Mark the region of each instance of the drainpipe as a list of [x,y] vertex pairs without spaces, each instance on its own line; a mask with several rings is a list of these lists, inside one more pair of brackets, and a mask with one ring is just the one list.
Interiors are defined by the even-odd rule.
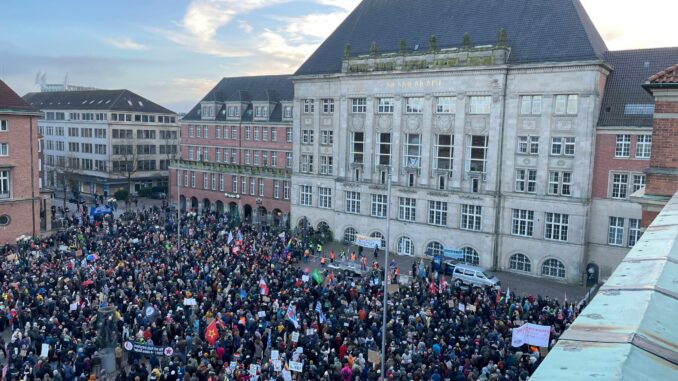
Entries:
[[503,87],[502,92],[503,100],[502,98],[501,132],[499,135],[499,154],[497,164],[497,172],[496,176],[497,188],[494,228],[493,262],[492,266],[495,270],[499,268],[499,248],[500,242],[502,210],[503,206],[502,187],[501,177],[503,160],[503,147],[506,122],[507,86],[509,69],[507,65],[505,70]]

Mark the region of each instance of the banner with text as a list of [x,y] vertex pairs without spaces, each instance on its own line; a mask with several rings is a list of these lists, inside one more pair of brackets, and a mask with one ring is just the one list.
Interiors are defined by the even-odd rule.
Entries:
[[354,243],[359,246],[361,246],[367,248],[374,249],[376,245],[380,250],[381,248],[381,238],[370,237],[363,235],[356,235],[356,237]]
[[519,347],[526,344],[542,347],[548,347],[550,335],[550,326],[539,325],[530,323],[526,323],[519,327],[512,330],[512,347]]

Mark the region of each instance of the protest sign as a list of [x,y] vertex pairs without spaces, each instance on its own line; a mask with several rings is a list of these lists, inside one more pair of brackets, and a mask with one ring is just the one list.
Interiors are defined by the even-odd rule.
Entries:
[[526,344],[542,347],[548,347],[550,335],[550,327],[548,326],[527,323],[512,330],[512,347],[519,347]]
[[197,302],[195,298],[184,298],[183,304],[186,306],[193,306],[197,305]]
[[293,332],[291,336],[291,341],[295,343],[298,342],[299,337],[299,333],[297,332]]
[[174,353],[173,348],[169,347],[163,347],[148,345],[127,341],[123,343],[123,348],[128,351],[142,354],[146,355],[159,356],[164,356],[171,357]]
[[48,358],[49,354],[49,344],[45,343],[42,343],[40,357],[44,358]]
[[297,372],[301,373],[303,370],[303,362],[294,361],[290,361],[289,363],[289,367],[290,371]]
[[378,351],[372,350],[368,350],[368,361],[376,365],[376,364],[380,364],[380,354]]

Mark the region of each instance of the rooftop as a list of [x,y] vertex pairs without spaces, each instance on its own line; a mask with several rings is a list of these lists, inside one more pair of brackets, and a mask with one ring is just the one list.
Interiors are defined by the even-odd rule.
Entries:
[[651,76],[648,80],[648,82],[653,83],[678,83],[678,63],[677,63]]
[[119,90],[97,90],[75,91],[40,92],[28,93],[23,98],[35,108],[41,110],[79,110],[137,112],[171,114],[175,114],[174,112],[155,103],[135,93],[125,89]]
[[0,80],[0,112],[5,111],[10,111],[14,112],[19,111],[26,111],[30,112],[37,111],[27,102],[23,99],[8,86],[4,81]]

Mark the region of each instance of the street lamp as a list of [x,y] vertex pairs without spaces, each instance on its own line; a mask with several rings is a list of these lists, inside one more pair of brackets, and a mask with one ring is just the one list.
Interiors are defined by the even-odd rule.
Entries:
[[256,216],[257,220],[256,222],[259,228],[261,227],[261,205],[263,204],[263,200],[259,197],[258,196],[255,200],[255,204],[257,205],[256,212]]
[[389,266],[388,262],[389,252],[390,215],[391,203],[391,171],[389,166],[388,172],[386,214],[386,240],[384,260],[383,298],[382,336],[381,355],[381,372],[380,377],[382,381],[385,380],[386,340],[387,342],[386,333],[387,328],[388,296],[388,276]]

